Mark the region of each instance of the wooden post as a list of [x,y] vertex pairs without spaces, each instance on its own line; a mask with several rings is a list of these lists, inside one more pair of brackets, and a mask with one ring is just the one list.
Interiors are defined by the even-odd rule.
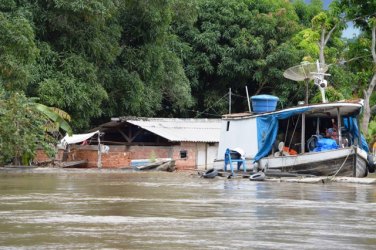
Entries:
[[207,166],[208,154],[208,143],[205,143],[205,170],[207,170]]
[[102,168],[101,152],[101,148],[100,135],[100,130],[98,133],[98,159],[97,166],[98,168]]
[[229,114],[231,114],[231,88],[229,88]]
[[302,113],[302,121],[301,136],[301,152],[302,154],[305,153],[305,113]]
[[248,90],[247,86],[245,86],[246,90],[247,101],[248,103],[249,112],[251,113],[251,108],[249,96]]
[[340,109],[338,106],[337,111],[337,129],[338,139],[338,143],[340,147],[343,147],[342,143],[342,139],[341,126],[342,126],[341,121]]
[[305,81],[306,93],[305,100],[305,104],[308,105],[309,99],[309,79],[306,79]]

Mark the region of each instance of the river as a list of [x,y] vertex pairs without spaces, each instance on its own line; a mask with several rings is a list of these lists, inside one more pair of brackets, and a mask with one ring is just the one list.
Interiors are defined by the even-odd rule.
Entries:
[[101,170],[79,170],[48,169],[27,171],[0,171],[0,249],[7,249],[258,249],[376,249],[376,185],[332,183],[320,184],[310,184],[263,182],[252,182],[247,179],[226,179],[218,177],[212,180],[200,178],[194,173],[137,172]]

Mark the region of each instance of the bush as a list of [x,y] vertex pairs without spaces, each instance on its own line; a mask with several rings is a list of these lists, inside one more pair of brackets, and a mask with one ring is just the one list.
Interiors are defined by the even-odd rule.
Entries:
[[54,152],[54,144],[56,140],[46,132],[46,126],[49,122],[48,118],[36,109],[36,104],[32,98],[28,98],[23,94],[15,92],[0,91],[0,166],[12,162],[16,165],[23,164],[28,165],[35,155],[38,147],[42,147],[51,157]]

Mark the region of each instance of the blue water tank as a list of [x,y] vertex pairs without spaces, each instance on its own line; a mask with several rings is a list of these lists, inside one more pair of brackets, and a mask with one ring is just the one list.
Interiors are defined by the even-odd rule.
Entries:
[[269,95],[257,95],[251,97],[252,105],[252,111],[255,113],[271,112],[276,110],[277,100],[278,102],[279,98],[275,96]]

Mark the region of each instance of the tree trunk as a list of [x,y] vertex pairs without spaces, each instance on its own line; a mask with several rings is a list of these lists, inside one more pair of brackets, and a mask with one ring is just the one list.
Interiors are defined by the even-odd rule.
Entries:
[[325,62],[324,49],[326,44],[325,40],[326,40],[325,38],[326,30],[324,27],[321,32],[321,36],[319,46],[319,61],[321,64],[325,64]]
[[368,89],[363,91],[364,93],[364,107],[362,120],[361,124],[362,124],[362,131],[366,136],[368,133],[368,127],[371,115],[370,100],[370,98],[371,96],[376,83],[376,72],[373,76],[368,88]]
[[[376,84],[376,73],[374,73],[374,74],[367,89],[367,90],[362,91],[364,92],[364,109],[362,121],[362,131],[366,136],[368,133],[368,129],[369,121],[371,116],[370,99],[371,96]],[[372,26],[372,42],[371,49],[373,60],[374,65],[376,65],[376,53],[375,49],[376,41],[376,26]]]

